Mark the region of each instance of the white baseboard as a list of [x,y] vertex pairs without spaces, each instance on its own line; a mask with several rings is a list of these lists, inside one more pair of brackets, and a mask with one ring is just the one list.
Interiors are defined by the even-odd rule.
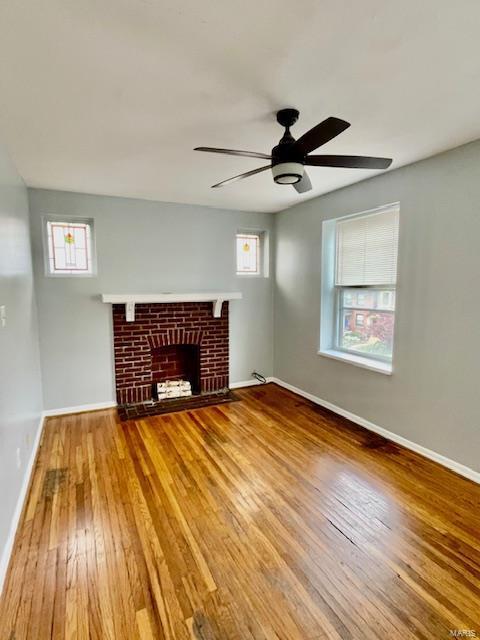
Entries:
[[262,383],[255,379],[251,379],[251,380],[242,381],[230,383],[229,386],[230,389],[234,389],[246,387],[259,385],[262,384]]
[[480,484],[480,472],[448,458],[436,452],[394,433],[342,408],[337,406],[297,387],[275,377],[267,379],[307,399],[336,413],[361,426],[417,453],[450,469],[458,474],[475,482]]
[[44,417],[43,413],[40,418],[28,462],[24,472],[24,477],[18,497],[13,516],[11,521],[9,533],[1,555],[0,564],[0,596],[2,592],[10,559],[12,553],[17,530],[30,484],[30,479],[32,475],[37,453],[40,444],[41,436],[43,431]]
[[43,413],[43,417],[55,416],[78,413],[98,410],[117,407],[117,403],[114,401],[107,401],[103,402],[76,406],[45,410]]

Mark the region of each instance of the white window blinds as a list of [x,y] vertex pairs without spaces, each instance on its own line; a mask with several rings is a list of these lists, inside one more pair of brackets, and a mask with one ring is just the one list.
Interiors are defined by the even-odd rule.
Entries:
[[341,286],[350,286],[395,285],[396,279],[399,214],[398,205],[378,212],[365,214],[337,221],[336,226],[336,265],[335,284]]

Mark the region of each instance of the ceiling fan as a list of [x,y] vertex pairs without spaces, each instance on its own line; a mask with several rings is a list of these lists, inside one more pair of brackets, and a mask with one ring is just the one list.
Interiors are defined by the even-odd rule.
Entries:
[[198,147],[193,150],[231,155],[265,159],[271,161],[267,165],[233,177],[213,185],[212,188],[222,187],[267,170],[271,169],[274,180],[277,184],[292,184],[299,194],[308,191],[313,187],[305,170],[305,166],[337,167],[371,169],[386,169],[392,164],[392,159],[376,157],[340,155],[308,155],[313,151],[326,143],[341,133],[349,127],[350,123],[335,117],[329,117],[302,135],[298,140],[294,139],[290,132],[290,128],[298,119],[299,111],[291,108],[279,110],[276,116],[279,124],[285,128],[285,132],[278,145],[273,148],[270,155],[256,152],[207,147]]

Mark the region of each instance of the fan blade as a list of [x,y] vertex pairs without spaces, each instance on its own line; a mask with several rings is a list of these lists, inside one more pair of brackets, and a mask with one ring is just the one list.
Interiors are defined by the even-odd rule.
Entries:
[[294,146],[302,151],[305,155],[328,142],[330,140],[337,136],[349,127],[350,123],[335,117],[329,117],[305,133],[296,141]]
[[211,186],[214,188],[222,187],[228,184],[238,181],[269,169],[271,168],[271,165],[267,165],[236,176],[229,179],[223,181]]
[[238,150],[234,150],[219,148],[202,147],[198,147],[193,150],[207,152],[224,154],[236,156],[248,157],[266,159],[271,159],[271,155],[261,153],[246,151]]
[[305,171],[302,178],[299,182],[296,183],[292,185],[296,190],[299,193],[304,193],[312,189],[312,187],[310,179],[307,173]]
[[357,156],[327,155],[306,156],[305,164],[311,166],[337,167],[371,169],[387,169],[391,164],[393,159],[377,157]]

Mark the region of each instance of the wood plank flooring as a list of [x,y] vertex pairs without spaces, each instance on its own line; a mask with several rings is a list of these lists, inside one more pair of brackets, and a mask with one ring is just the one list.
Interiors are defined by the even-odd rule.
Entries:
[[364,430],[272,384],[238,391],[241,402],[120,423],[114,409],[48,419],[4,590],[0,611],[0,640],[65,639],[276,640],[452,638],[451,631],[473,630],[480,637],[480,487],[441,467]]

